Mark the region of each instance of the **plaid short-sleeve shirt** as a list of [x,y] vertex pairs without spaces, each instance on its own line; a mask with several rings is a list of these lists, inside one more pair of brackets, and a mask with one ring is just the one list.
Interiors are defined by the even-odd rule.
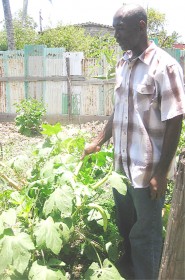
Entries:
[[115,171],[124,171],[126,175],[131,181],[135,188],[140,188],[147,187],[161,156],[161,152],[166,124],[166,120],[185,113],[185,97],[182,70],[178,62],[167,53],[158,47],[152,42],[148,48],[137,58],[130,60],[130,56],[129,52],[125,53],[123,57],[119,62],[116,69],[115,101],[113,125],[114,157]]

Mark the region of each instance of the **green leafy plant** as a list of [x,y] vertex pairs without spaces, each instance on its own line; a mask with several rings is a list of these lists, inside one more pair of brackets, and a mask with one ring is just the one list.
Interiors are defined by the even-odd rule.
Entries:
[[[119,256],[118,246],[121,240],[115,224],[114,209],[111,188],[115,186],[121,193],[126,194],[126,178],[112,171],[112,162],[113,150],[111,145],[95,155],[89,155],[82,162],[80,159],[85,143],[84,135],[79,131],[75,132],[68,138],[59,123],[54,126],[43,125],[43,133],[45,140],[35,151],[33,155],[34,159],[30,176],[28,176],[24,186],[20,191],[12,190],[6,193],[8,203],[0,202],[0,255],[3,260],[0,265],[0,279],[66,279],[70,275],[71,279],[122,279],[114,264]],[[80,265],[81,269],[75,270]]]
[[16,109],[16,113],[18,114],[15,119],[15,123],[18,128],[20,133],[29,136],[35,135],[40,133],[41,130],[42,118],[46,112],[46,110],[42,102],[37,100],[33,98],[27,98],[29,99],[24,99],[19,103],[15,103]]

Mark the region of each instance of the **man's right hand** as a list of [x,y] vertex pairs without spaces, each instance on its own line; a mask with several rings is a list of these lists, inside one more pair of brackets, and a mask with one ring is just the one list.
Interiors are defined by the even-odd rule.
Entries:
[[84,151],[81,158],[82,161],[84,157],[89,154],[95,153],[99,151],[100,151],[101,147],[101,146],[98,145],[94,142],[91,143],[86,145]]

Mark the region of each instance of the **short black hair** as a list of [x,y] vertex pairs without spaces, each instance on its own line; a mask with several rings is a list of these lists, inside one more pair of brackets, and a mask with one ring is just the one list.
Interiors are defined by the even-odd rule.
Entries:
[[147,25],[147,14],[145,10],[142,6],[134,4],[123,4],[123,5],[120,9],[122,10],[124,17],[124,18],[128,18],[133,20],[133,19],[137,21],[141,21],[142,19]]

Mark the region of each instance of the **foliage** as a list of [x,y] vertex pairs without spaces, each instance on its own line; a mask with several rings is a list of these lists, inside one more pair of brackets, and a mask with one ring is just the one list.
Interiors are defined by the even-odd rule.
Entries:
[[[105,55],[110,52],[112,55],[115,51],[115,48],[117,44],[115,38],[111,36],[107,33],[108,34],[94,36],[91,44],[91,48],[89,54],[90,57],[97,58],[102,58],[102,55]],[[107,58],[109,59],[109,55]]]
[[168,35],[166,30],[165,27],[166,20],[165,18],[165,14],[161,13],[158,11],[152,8],[149,8],[147,12],[148,16],[148,32],[149,38],[157,38],[158,40],[159,46],[165,48],[172,48],[174,43],[176,42],[179,37],[179,34],[175,31],[171,33],[173,34]]
[[60,25],[58,25],[58,27],[52,29],[48,29],[40,33],[39,37],[37,41],[37,44],[43,44],[51,48],[61,47],[65,48],[66,51],[73,51],[78,52],[83,51],[87,56],[89,52],[91,47],[91,43],[93,39],[90,35],[86,35],[84,29],[76,26],[68,25],[64,26]]
[[[116,47],[116,42],[114,38],[107,33],[106,35],[102,36],[101,34],[93,37],[85,33],[85,29],[77,26],[67,25],[63,25],[59,22],[57,27],[53,29],[49,28],[40,33],[36,32],[36,24],[31,16],[27,16],[23,27],[22,24],[22,13],[20,10],[15,16],[13,20],[14,32],[15,41],[16,49],[23,49],[24,45],[28,44],[32,45],[37,44],[41,44],[51,48],[55,47],[59,48],[62,47],[66,49],[66,51],[80,51],[84,52],[86,58],[91,58],[89,57],[98,58],[103,54],[106,59],[112,58],[113,61],[111,61],[109,70],[110,74],[114,66],[117,58],[112,56],[114,51]],[[166,22],[165,15],[154,9],[150,8],[149,7],[148,11],[148,28],[149,38],[157,38],[160,46],[164,48],[171,48],[178,38],[179,38],[179,34],[175,31],[168,35],[165,26]],[[0,50],[7,50],[6,30],[4,26],[4,30],[0,31]]]
[[181,133],[178,145],[177,154],[179,156],[181,152],[185,149],[185,119],[183,119]]
[[[37,25],[31,16],[27,16],[25,20],[24,26],[22,26],[22,12],[20,11],[16,13],[13,19],[14,36],[15,44],[16,49],[20,50],[24,48],[24,45],[28,45],[30,44],[32,45],[37,44],[38,34],[36,30]],[[0,50],[3,51],[4,51],[8,49],[6,31],[5,26],[2,31],[0,33]]]
[[[53,126],[43,124],[43,133],[46,137],[44,142],[35,151],[31,160],[32,164],[31,174],[27,178],[25,185],[20,192],[11,190],[1,192],[7,201],[0,201],[0,255],[3,260],[0,265],[0,279],[67,279],[68,274],[74,279],[117,279],[122,279],[113,263],[119,258],[118,246],[120,239],[115,223],[113,200],[111,194],[111,187],[115,186],[116,180],[122,193],[126,192],[126,178],[112,171],[112,162],[113,152],[111,146],[94,155],[86,157],[82,163],[80,159],[85,143],[85,136],[79,131],[75,131],[71,137],[66,137],[66,133],[62,131],[60,124]],[[73,269],[79,260],[83,260],[78,276],[74,275]]]
[[24,48],[25,45],[32,45],[37,44],[38,33],[37,33],[36,29],[37,25],[31,17],[27,16],[23,27],[22,24],[22,20],[21,22],[22,14],[23,13],[19,12],[16,15],[16,16],[13,21],[14,31],[15,41],[16,49],[20,50]]
[[6,51],[8,48],[7,37],[6,30],[2,30],[1,32],[0,30],[0,51]]
[[33,98],[27,98],[29,99],[24,99],[19,103],[15,103],[16,109],[16,113],[18,114],[15,119],[15,123],[17,127],[18,125],[19,131],[20,133],[29,136],[35,135],[40,133],[42,121],[42,118],[46,111],[42,102],[37,100]]

